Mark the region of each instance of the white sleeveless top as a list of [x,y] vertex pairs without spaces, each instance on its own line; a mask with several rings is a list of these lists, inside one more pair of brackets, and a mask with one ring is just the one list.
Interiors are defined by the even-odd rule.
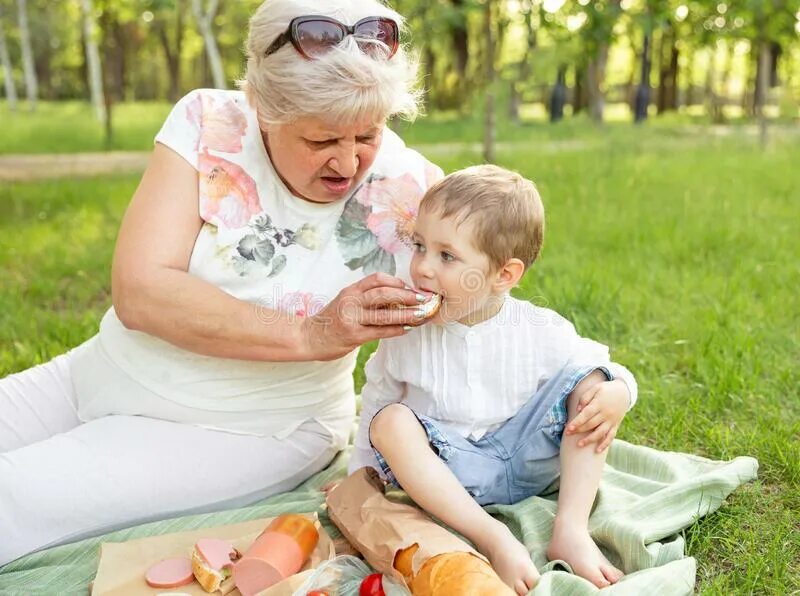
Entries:
[[[440,169],[409,148],[391,130],[384,130],[382,143],[374,163],[361,185],[346,199],[328,204],[314,204],[292,195],[276,173],[265,149],[254,111],[240,91],[196,90],[178,101],[155,140],[177,152],[199,171],[199,214],[204,221],[191,255],[189,273],[205,280],[237,298],[303,316],[314,315],[343,288],[379,270],[409,281],[410,234],[424,190],[443,175]],[[111,307],[102,319],[99,334],[87,342],[72,367],[81,418],[87,420],[110,414],[138,414],[235,432],[268,436],[287,434],[308,419],[315,419],[328,428],[327,420],[352,419],[356,407],[352,377],[358,351],[329,362],[258,362],[209,357],[185,350],[153,336],[125,328]],[[347,437],[336,437],[343,444]]]

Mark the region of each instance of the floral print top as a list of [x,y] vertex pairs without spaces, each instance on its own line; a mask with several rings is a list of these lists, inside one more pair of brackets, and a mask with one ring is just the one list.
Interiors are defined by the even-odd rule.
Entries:
[[[387,129],[373,166],[361,184],[346,199],[328,204],[314,204],[292,195],[274,170],[263,143],[255,112],[241,91],[194,90],[177,103],[155,140],[178,153],[198,171],[199,213],[204,222],[192,252],[188,271],[242,300],[304,316],[314,315],[345,287],[374,272],[381,271],[409,280],[408,273],[411,255],[410,234],[424,190],[442,176],[442,172]],[[239,412],[291,410],[297,420],[326,408],[320,406],[353,399],[352,376],[356,353],[332,362],[288,363],[262,363],[215,359],[187,352],[151,336],[125,329],[111,309],[102,322],[100,335],[108,355],[126,373],[161,396],[184,405],[218,411]],[[273,389],[279,382],[280,395]]]
[[277,175],[266,153],[254,111],[247,103],[242,92],[203,90],[193,92],[180,101],[155,139],[179,153],[199,171],[199,213],[205,223],[196,242],[189,270],[240,299],[311,316],[346,286],[377,270],[407,278],[411,245],[409,237],[420,199],[428,185],[442,176],[441,170],[404,145],[401,139],[387,129],[374,164],[364,181],[346,200],[328,204],[315,204],[293,196]]

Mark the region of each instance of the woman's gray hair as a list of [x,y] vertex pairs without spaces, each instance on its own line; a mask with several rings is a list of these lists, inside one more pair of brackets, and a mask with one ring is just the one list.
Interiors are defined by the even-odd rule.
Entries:
[[260,126],[265,129],[270,125],[291,122],[301,117],[317,117],[339,123],[354,123],[369,119],[376,121],[397,115],[412,120],[418,113],[421,92],[416,88],[417,60],[401,45],[391,59],[374,58],[362,53],[352,35],[326,54],[311,60],[304,59],[289,42],[275,53],[265,58],[266,49],[287,29],[292,18],[307,15],[325,15],[350,25],[367,16],[384,16],[396,20],[400,28],[403,24],[402,16],[378,0],[265,0],[251,18],[247,47],[248,58],[245,78],[238,84],[246,93],[249,103],[257,109]]

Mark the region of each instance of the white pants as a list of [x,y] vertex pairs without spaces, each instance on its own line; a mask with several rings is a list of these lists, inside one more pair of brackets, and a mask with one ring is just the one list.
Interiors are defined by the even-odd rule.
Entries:
[[109,416],[82,423],[76,413],[76,401],[69,373],[70,352],[34,368],[0,379],[0,566],[37,550],[126,527],[165,518],[244,506],[276,493],[290,490],[331,462],[337,451],[330,432],[315,421],[308,421],[284,439],[234,434],[140,416]]

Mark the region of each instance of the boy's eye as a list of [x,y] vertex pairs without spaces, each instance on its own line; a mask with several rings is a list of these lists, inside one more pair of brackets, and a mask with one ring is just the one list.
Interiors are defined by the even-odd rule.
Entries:
[[374,141],[376,137],[373,135],[371,136],[367,136],[359,137],[358,136],[357,141],[361,143],[370,143]]
[[455,260],[455,256],[450,253],[442,251],[441,254],[442,260],[446,262],[450,262]]
[[424,246],[419,242],[413,242],[412,245],[414,249],[415,252],[424,252]]

